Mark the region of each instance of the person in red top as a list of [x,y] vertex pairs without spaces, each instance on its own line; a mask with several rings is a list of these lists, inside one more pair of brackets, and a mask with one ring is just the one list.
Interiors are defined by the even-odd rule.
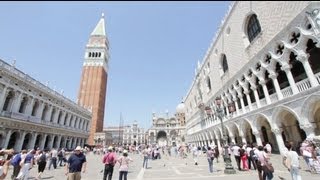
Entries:
[[111,180],[112,179],[113,169],[114,171],[114,166],[117,160],[116,155],[113,150],[113,148],[114,147],[110,146],[108,147],[108,151],[104,156],[102,161],[105,166],[103,180],[106,180],[108,176],[108,180]]

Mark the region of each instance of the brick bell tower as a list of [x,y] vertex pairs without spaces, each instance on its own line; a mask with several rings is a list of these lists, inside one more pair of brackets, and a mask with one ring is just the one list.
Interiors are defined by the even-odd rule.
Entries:
[[91,34],[87,45],[86,45],[84,61],[83,65],[82,74],[80,82],[80,88],[78,94],[78,104],[86,108],[92,108],[92,117],[90,129],[90,134],[88,139],[87,144],[91,145],[95,145],[94,138],[94,134],[97,132],[102,132],[104,123],[104,115],[106,95],[107,83],[108,72],[109,52],[109,44],[108,40],[106,36],[104,14],[102,16],[95,28]]

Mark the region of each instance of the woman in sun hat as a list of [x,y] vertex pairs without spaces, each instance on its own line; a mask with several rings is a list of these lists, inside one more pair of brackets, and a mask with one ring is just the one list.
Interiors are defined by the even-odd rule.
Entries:
[[129,167],[129,163],[133,161],[128,155],[128,151],[126,150],[124,150],[123,153],[123,155],[119,157],[117,161],[120,165],[119,170],[119,180],[127,180],[128,169]]

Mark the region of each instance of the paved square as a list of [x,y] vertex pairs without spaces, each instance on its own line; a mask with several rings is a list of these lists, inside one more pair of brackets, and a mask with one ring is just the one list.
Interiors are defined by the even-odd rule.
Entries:
[[[215,179],[232,180],[236,179],[251,180],[258,180],[257,171],[253,170],[247,171],[240,171],[236,170],[236,174],[232,175],[228,175],[224,174],[224,163],[222,163],[222,157],[218,164],[214,159],[214,168],[218,172],[210,173],[209,174],[208,163],[204,155],[199,158],[199,165],[194,165],[194,163],[191,155],[184,159],[163,155],[161,159],[155,160],[149,160],[148,165],[148,169],[142,169],[143,158],[141,155],[129,153],[129,155],[133,160],[129,168],[128,179],[131,180],[210,180]],[[91,153],[87,153],[87,172],[82,174],[82,180],[102,180],[103,176],[103,172],[102,155],[94,155]],[[281,177],[287,180],[291,180],[290,174],[283,166],[281,162],[281,155],[272,155],[271,160],[275,169],[273,180],[279,179]],[[45,170],[42,179],[53,180],[60,180],[67,179],[64,174],[65,170],[65,167],[58,167],[57,169]],[[320,175],[310,173],[305,171],[306,168],[305,163],[301,158],[302,171],[301,169],[302,179],[314,180],[319,179]],[[37,166],[34,166],[30,173],[29,179],[35,179],[37,168]],[[115,167],[113,177],[112,179],[117,180],[119,174],[118,170],[119,166],[118,163]],[[8,176],[5,178],[9,180],[12,173],[12,167],[11,165]],[[235,168],[236,166],[234,156],[232,159],[232,163]]]

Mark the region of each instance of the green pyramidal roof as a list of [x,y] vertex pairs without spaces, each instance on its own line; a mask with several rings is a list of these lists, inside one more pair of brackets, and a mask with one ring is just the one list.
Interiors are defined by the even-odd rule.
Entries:
[[102,12],[102,16],[100,20],[91,34],[92,35],[97,35],[104,36],[106,35],[105,30],[105,26],[104,15]]

